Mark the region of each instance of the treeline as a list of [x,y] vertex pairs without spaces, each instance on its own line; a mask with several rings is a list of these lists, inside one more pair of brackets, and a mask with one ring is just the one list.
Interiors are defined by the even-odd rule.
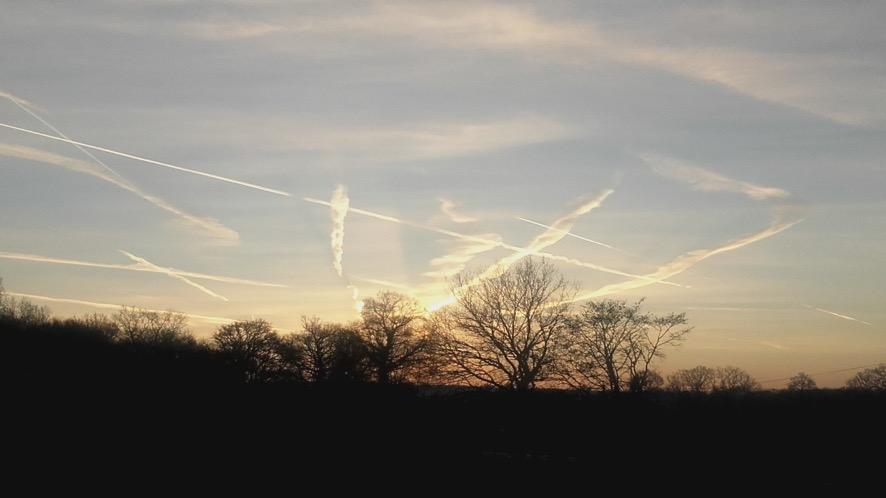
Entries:
[[[95,370],[95,377],[137,372],[150,383],[152,376],[244,384],[289,382],[402,384],[480,386],[519,391],[542,387],[611,392],[663,390],[698,393],[759,391],[761,385],[744,370],[731,366],[716,368],[702,366],[676,371],[664,378],[654,367],[669,348],[679,346],[691,332],[685,313],[658,315],[642,310],[642,303],[608,299],[587,302],[576,309],[570,304],[576,290],[545,261],[526,258],[508,271],[487,276],[482,273],[461,275],[454,281],[455,303],[428,315],[413,298],[394,292],[382,292],[364,301],[360,319],[351,323],[333,323],[305,317],[298,332],[280,333],[266,320],[252,319],[221,325],[208,340],[198,340],[188,329],[186,316],[175,312],[158,312],[126,307],[111,315],[94,314],[62,320],[51,317],[48,308],[0,294],[0,321],[6,345],[7,365],[20,372],[59,371],[60,364],[77,376]],[[886,364],[859,372],[846,385],[851,389],[886,390]],[[808,374],[800,373],[788,382],[788,390],[815,390],[816,383]]]

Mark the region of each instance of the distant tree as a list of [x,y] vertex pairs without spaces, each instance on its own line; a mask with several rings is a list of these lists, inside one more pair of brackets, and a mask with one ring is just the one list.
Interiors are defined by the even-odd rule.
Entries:
[[380,383],[387,383],[393,380],[402,380],[404,374],[421,362],[428,349],[429,342],[419,328],[423,313],[421,306],[414,299],[396,292],[385,291],[377,293],[376,297],[365,299],[361,313],[362,321],[357,331],[365,347],[367,359],[376,381]]
[[121,334],[117,324],[113,318],[107,315],[99,313],[91,313],[72,319],[78,324],[85,328],[98,331],[105,337],[110,340],[115,340]]
[[791,391],[800,391],[813,390],[817,389],[817,385],[813,378],[804,372],[800,372],[793,377],[792,376],[787,385],[787,389]]
[[747,372],[740,368],[732,366],[728,366],[717,369],[717,380],[714,386],[714,391],[737,392],[747,392],[757,390],[761,387],[752,376]]
[[882,391],[886,390],[886,363],[879,366],[863,370],[854,375],[847,383],[846,387],[850,389],[865,390],[873,390]]
[[365,382],[369,380],[371,372],[367,358],[367,352],[365,344],[357,332],[360,324],[352,324],[347,326],[337,325],[333,336],[334,340],[334,352],[332,366],[329,377],[331,381],[344,382]]
[[235,369],[243,375],[243,379],[247,382],[252,382],[268,380],[276,374],[280,367],[280,338],[269,322],[261,319],[239,321],[220,326],[211,338],[217,349]]
[[0,279],[0,319],[13,320],[26,327],[31,327],[43,325],[49,322],[51,315],[50,309],[47,306],[37,305],[26,299],[17,299],[6,294],[2,284],[2,279]]
[[659,316],[641,311],[642,300],[632,304],[619,300],[605,300],[587,302],[569,322],[568,339],[562,352],[559,371],[564,381],[572,387],[618,392],[625,390],[642,391],[651,383],[650,373],[653,361],[664,356],[664,347],[679,345],[690,331],[685,314],[671,314]]
[[656,371],[650,369],[640,374],[636,374],[631,377],[629,386],[631,392],[642,392],[659,390],[664,388],[665,384],[664,378]]
[[551,377],[558,345],[566,333],[569,303],[574,294],[574,286],[566,282],[549,262],[527,257],[508,270],[494,276],[483,278],[476,274],[464,273],[454,279],[452,286],[456,302],[437,313],[432,322],[434,349],[446,367],[443,373],[451,380],[473,384],[489,385],[504,389],[526,390]]
[[186,315],[172,311],[160,312],[147,310],[134,307],[124,306],[121,310],[110,317],[118,331],[116,335],[117,340],[121,342],[134,345],[143,344],[159,346],[169,346],[196,345],[196,340],[188,329]]
[[697,366],[690,369],[685,369],[677,370],[668,377],[668,389],[675,391],[694,392],[711,392],[715,387],[717,383],[717,370],[704,366]]

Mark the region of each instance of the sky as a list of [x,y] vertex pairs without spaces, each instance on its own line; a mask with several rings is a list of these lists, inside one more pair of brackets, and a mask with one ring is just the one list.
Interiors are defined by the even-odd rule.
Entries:
[[[574,2],[112,1],[84,0],[76,2],[5,1],[0,22],[0,270],[6,292],[30,297],[62,316],[105,310],[121,304],[189,313],[194,332],[206,336],[223,320],[263,317],[282,330],[298,330],[301,315],[346,321],[357,319],[361,299],[387,289],[408,293],[432,310],[449,302],[448,279],[461,271],[506,267],[528,254],[548,257],[567,277],[581,283],[578,299],[641,299],[653,313],[686,312],[694,331],[660,366],[664,371],[700,365],[740,365],[762,381],[886,362],[886,37],[883,2]],[[841,385],[852,371],[816,375],[819,385]]]

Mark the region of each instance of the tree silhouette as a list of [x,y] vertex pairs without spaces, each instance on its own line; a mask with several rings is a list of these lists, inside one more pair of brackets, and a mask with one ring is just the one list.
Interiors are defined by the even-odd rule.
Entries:
[[715,388],[717,381],[717,370],[704,366],[697,366],[690,369],[683,369],[673,372],[668,378],[668,389],[675,391],[683,391],[701,393],[706,392],[710,392]]
[[185,315],[173,311],[161,312],[146,310],[135,307],[124,306],[121,310],[110,317],[117,329],[115,337],[121,342],[133,345],[192,345],[197,342],[188,330],[187,319]]
[[417,329],[422,317],[421,306],[413,299],[397,292],[381,291],[376,297],[366,299],[361,313],[362,322],[357,330],[366,348],[366,356],[376,380],[380,383],[387,383],[393,380],[399,380],[406,371],[420,363],[424,354],[428,349],[428,339]]
[[882,391],[886,390],[886,364],[882,364],[875,367],[866,369],[857,373],[847,381],[847,388],[861,390],[871,390]]
[[817,389],[817,385],[813,378],[804,372],[800,372],[792,377],[791,377],[787,385],[787,389],[791,391],[804,391]]
[[560,356],[559,371],[562,378],[570,386],[582,389],[595,389],[618,392],[628,389],[635,391],[644,390],[654,380],[650,376],[652,361],[664,356],[663,347],[679,345],[691,329],[684,326],[687,322],[685,314],[673,314],[658,316],[641,311],[642,299],[632,305],[620,300],[607,300],[587,302],[575,317],[569,320],[568,339]]
[[246,382],[260,381],[269,379],[280,367],[279,347],[281,342],[280,338],[269,323],[262,319],[246,320],[220,326],[212,337],[214,343],[217,349],[236,370],[241,373]]
[[559,341],[563,341],[568,321],[569,302],[574,294],[574,287],[565,281],[547,261],[527,257],[505,272],[493,277],[479,278],[469,273],[457,276],[452,285],[457,302],[438,312],[432,322],[434,346],[446,365],[443,373],[452,379],[471,384],[489,385],[505,389],[526,390],[551,377]]
[[752,376],[747,372],[740,368],[732,366],[728,366],[717,369],[716,382],[714,386],[714,391],[737,392],[747,392],[757,390],[761,387]]

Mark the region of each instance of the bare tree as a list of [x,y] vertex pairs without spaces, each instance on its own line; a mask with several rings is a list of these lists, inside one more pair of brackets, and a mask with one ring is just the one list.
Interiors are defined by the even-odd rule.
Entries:
[[423,311],[417,301],[403,294],[388,291],[378,292],[376,297],[366,299],[361,313],[362,322],[357,330],[366,348],[367,358],[376,380],[380,383],[387,383],[393,380],[400,380],[407,371],[422,361],[422,357],[428,349],[428,341],[418,327],[422,319]]
[[303,349],[303,366],[305,379],[316,382],[328,380],[331,375],[336,357],[336,334],[339,327],[321,322],[320,318],[314,317],[310,318],[302,317],[302,333],[293,336],[294,340],[298,341]]
[[641,311],[642,300],[632,304],[619,300],[607,300],[587,302],[575,317],[570,320],[569,337],[562,352],[558,370],[563,380],[569,385],[576,388],[619,392],[624,390],[641,391],[650,386],[653,361],[664,356],[664,347],[679,345],[691,329],[685,326],[687,322],[685,314],[671,314],[659,316]]
[[800,391],[813,390],[817,389],[817,385],[813,378],[804,372],[800,372],[790,379],[787,385],[787,389],[791,391]]
[[702,392],[712,392],[717,383],[717,370],[704,366],[697,366],[690,369],[683,369],[673,372],[668,378],[668,389],[675,391]]
[[457,302],[437,313],[432,322],[435,351],[446,365],[443,373],[455,381],[494,386],[505,389],[526,390],[551,377],[558,344],[565,335],[570,301],[576,290],[546,261],[527,257],[508,270],[496,276],[478,279],[475,274],[461,274],[451,283]]
[[278,370],[280,366],[280,359],[279,352],[280,338],[269,322],[261,319],[246,320],[220,326],[212,337],[217,348],[238,371],[242,374],[245,381],[250,382],[266,380],[273,376]]
[[176,345],[184,344],[196,344],[196,341],[187,328],[187,317],[183,314],[171,311],[159,312],[124,306],[121,310],[114,314],[111,318],[118,331],[115,335],[119,341],[131,344]]
[[886,364],[882,364],[876,367],[863,370],[854,375],[847,383],[847,388],[851,389],[866,390],[876,390],[881,391],[886,390]]
[[728,366],[717,369],[717,380],[714,389],[715,391],[736,392],[746,392],[758,390],[760,386],[752,376],[747,372],[740,368],[732,366]]

